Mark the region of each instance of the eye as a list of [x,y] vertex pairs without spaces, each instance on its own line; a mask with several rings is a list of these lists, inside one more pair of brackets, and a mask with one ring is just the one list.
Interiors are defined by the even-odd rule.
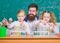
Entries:
[[32,11],[35,12],[35,10]]
[[31,10],[30,11],[31,13]]
[[20,17],[19,15],[18,17]]
[[45,15],[44,18],[46,18]]
[[23,17],[23,16],[22,15],[22,17]]

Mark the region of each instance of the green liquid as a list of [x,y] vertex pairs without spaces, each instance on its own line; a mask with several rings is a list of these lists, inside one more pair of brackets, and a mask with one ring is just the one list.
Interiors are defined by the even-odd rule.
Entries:
[[5,37],[6,35],[6,29],[7,31],[6,27],[0,25],[0,37]]

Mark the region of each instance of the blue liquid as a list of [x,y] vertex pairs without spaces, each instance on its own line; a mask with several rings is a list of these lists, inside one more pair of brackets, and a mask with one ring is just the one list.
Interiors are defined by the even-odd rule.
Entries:
[[21,32],[21,35],[25,35],[25,32]]

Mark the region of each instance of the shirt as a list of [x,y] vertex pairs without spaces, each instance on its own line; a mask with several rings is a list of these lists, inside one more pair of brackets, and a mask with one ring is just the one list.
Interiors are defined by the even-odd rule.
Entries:
[[43,23],[39,23],[37,27],[37,31],[47,31],[45,30],[49,29],[49,35],[54,35],[58,34],[59,30],[58,30],[57,26],[53,27],[48,25],[48,22],[45,26]]
[[20,28],[20,26],[21,26],[19,21],[14,21],[11,25],[10,23],[10,28],[12,28],[16,26],[17,29],[17,27],[21,29],[18,30],[27,32],[28,35],[32,34],[30,32],[30,30],[27,22],[24,21],[24,23],[27,28],[25,29]]

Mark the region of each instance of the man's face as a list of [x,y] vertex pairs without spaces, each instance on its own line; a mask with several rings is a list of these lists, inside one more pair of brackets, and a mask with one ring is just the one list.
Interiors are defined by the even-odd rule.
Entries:
[[36,15],[37,12],[35,7],[30,7],[28,11],[28,14],[32,14]]
[[31,14],[28,15],[28,20],[31,21],[33,21],[35,19],[35,15]]

